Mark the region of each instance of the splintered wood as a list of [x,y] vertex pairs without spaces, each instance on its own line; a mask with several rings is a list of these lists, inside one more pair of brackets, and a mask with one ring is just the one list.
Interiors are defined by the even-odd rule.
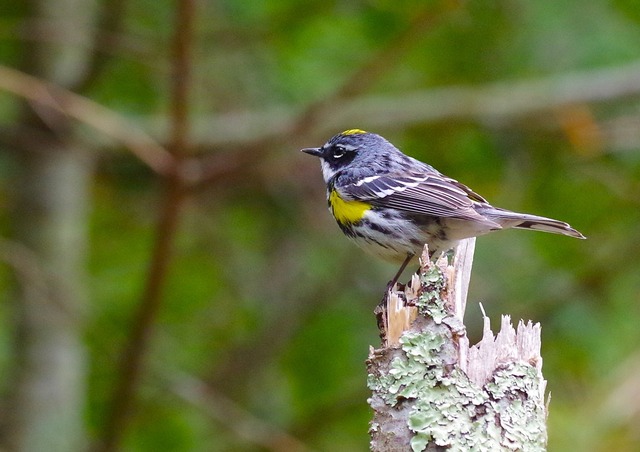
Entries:
[[[472,347],[469,351],[467,374],[471,381],[480,386],[484,385],[491,377],[496,368],[514,362],[525,362],[541,372],[542,366],[542,359],[540,355],[541,341],[541,328],[539,323],[533,324],[530,320],[526,324],[520,320],[516,331],[513,326],[509,315],[502,315],[501,320],[501,327],[499,332],[495,337],[490,328],[490,319],[484,315],[483,337],[480,342]],[[547,382],[543,380],[541,385],[542,397]]]
[[[449,316],[443,320],[452,330],[458,346],[460,368],[478,385],[484,384],[495,368],[507,362],[518,361],[527,362],[541,370],[542,360],[540,355],[541,341],[541,329],[540,324],[525,323],[521,320],[515,330],[508,315],[502,317],[500,330],[495,337],[490,328],[490,319],[483,314],[484,323],[482,340],[470,348],[463,321],[465,312],[475,246],[475,238],[461,241],[450,265],[446,256],[442,256],[433,264],[429,258],[426,245],[420,260],[422,275],[426,273],[431,266],[436,265],[446,277],[446,283],[442,292]],[[387,293],[386,307],[383,311],[383,321],[380,325],[383,346],[388,347],[398,346],[403,333],[411,328],[418,315],[418,299],[422,293],[422,282],[419,274],[412,274],[411,279],[403,290],[398,289],[397,285]]]

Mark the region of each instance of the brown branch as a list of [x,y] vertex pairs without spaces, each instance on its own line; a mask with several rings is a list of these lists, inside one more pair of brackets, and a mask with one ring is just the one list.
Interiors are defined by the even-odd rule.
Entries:
[[48,108],[88,125],[117,140],[125,146],[142,161],[158,174],[168,174],[175,165],[174,157],[162,146],[140,128],[131,125],[131,120],[87,98],[33,76],[0,64],[0,89],[11,93],[43,107]]
[[123,351],[118,374],[118,381],[103,434],[102,451],[116,451],[125,433],[128,421],[135,406],[135,396],[144,365],[144,358],[148,348],[157,314],[161,306],[163,291],[172,254],[173,245],[186,192],[181,171],[181,164],[187,156],[189,147],[188,138],[188,95],[190,87],[192,60],[191,51],[193,44],[193,23],[195,8],[195,0],[179,0],[177,7],[175,30],[172,52],[173,68],[171,83],[171,133],[170,150],[176,164],[166,181],[167,185],[162,212],[157,228],[156,240],[151,260],[145,288],[132,327],[131,336]]

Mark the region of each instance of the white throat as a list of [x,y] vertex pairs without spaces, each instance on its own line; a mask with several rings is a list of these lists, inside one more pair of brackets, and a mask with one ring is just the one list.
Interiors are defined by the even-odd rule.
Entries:
[[320,159],[322,172],[325,183],[326,183],[334,176],[337,171],[334,170],[330,168],[330,166],[324,159]]

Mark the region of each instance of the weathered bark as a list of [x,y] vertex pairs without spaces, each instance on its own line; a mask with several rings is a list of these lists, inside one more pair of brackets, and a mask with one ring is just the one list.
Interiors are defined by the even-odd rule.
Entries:
[[381,332],[383,347],[377,350],[371,349],[368,361],[368,385],[372,392],[369,402],[375,413],[370,428],[372,451],[438,450],[449,448],[453,450],[546,450],[546,407],[544,397],[546,382],[541,374],[540,339],[540,326],[521,322],[515,332],[508,316],[503,316],[501,330],[495,339],[489,328],[489,320],[485,317],[484,337],[478,345],[469,348],[464,325],[462,321],[470,266],[469,258],[461,265],[459,252],[454,265],[456,272],[441,259],[436,265],[424,257],[420,276],[414,276],[404,291],[391,291],[382,313]]

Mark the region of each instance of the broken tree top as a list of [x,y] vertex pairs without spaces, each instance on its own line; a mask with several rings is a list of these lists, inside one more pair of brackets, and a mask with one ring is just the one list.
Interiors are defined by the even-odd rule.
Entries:
[[541,373],[542,361],[540,354],[540,325],[520,321],[515,330],[508,316],[503,316],[500,332],[496,335],[491,332],[488,317],[484,316],[484,332],[482,340],[470,348],[463,321],[464,311],[474,245],[472,239],[458,249],[450,266],[444,258],[433,264],[424,253],[419,275],[414,275],[404,290],[392,289],[386,298],[386,305],[379,314],[383,343],[380,349],[371,348],[368,360],[368,384],[372,394],[369,402],[375,413],[370,428],[372,451],[428,450],[435,446],[450,447],[454,450],[546,450],[546,407],[544,397],[546,382]]

